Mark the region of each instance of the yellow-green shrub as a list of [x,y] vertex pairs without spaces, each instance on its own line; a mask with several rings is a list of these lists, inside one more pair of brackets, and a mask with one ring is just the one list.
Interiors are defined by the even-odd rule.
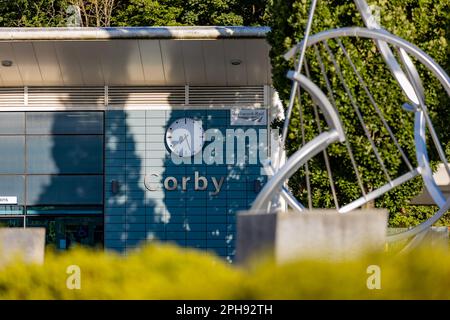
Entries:
[[[191,250],[183,250],[172,246],[150,246],[125,256],[110,252],[94,251],[83,249],[76,249],[60,254],[49,252],[43,266],[31,265],[25,265],[20,262],[6,266],[0,273],[0,299],[168,299],[231,298],[240,297],[234,285],[242,280],[242,275],[227,264],[217,258],[204,253]],[[81,290],[68,290],[65,282],[69,276],[65,271],[69,265],[78,265],[81,270]]]
[[[94,251],[85,249],[75,249],[63,254],[49,253],[43,266],[27,265],[17,262],[4,267],[0,271],[0,299],[374,299],[450,299],[450,255],[448,251],[423,249],[412,254],[403,256],[394,256],[383,253],[370,254],[365,257],[351,261],[336,262],[316,261],[299,261],[279,266],[269,261],[254,265],[246,269],[231,265],[216,257],[199,251],[183,249],[167,245],[151,245],[127,256],[123,256],[109,252]],[[65,271],[69,265],[78,265],[81,269],[81,290],[70,290],[65,286],[68,275]],[[370,265],[378,265],[381,269],[381,290],[368,290],[366,283],[369,276],[366,269]]]

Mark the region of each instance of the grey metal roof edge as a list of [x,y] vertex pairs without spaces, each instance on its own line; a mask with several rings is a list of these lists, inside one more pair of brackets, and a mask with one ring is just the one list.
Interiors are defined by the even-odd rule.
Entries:
[[191,26],[189,27],[122,27],[86,28],[82,27],[50,28],[0,28],[0,41],[34,41],[45,40],[49,41],[54,40],[102,40],[125,39],[154,39],[193,40],[195,39],[202,40],[236,38],[265,38],[270,29],[269,27],[253,27],[231,26]]

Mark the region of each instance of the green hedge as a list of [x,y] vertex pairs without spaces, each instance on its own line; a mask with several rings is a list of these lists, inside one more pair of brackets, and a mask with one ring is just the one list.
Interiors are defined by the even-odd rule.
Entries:
[[[324,261],[305,260],[279,266],[270,261],[254,265],[247,269],[231,265],[216,257],[199,251],[182,249],[171,246],[157,246],[153,245],[131,254],[127,257],[107,252],[90,251],[85,249],[77,249],[61,254],[49,253],[43,266],[25,265],[18,262],[0,268],[0,299],[258,299],[450,299],[450,253],[446,251],[424,249],[412,255],[392,256],[382,253],[368,255],[359,259],[332,263]],[[81,272],[81,289],[68,290],[66,283],[69,276],[66,272],[70,265],[79,265]],[[368,275],[367,268],[372,265],[380,266],[381,275],[381,289],[369,290],[367,286]]]
[[[383,1],[368,1],[381,7],[381,23],[387,30],[417,45],[427,53],[446,70],[450,71],[449,45],[450,31],[450,0],[434,1],[401,0]],[[408,102],[378,54],[374,42],[352,39],[345,39],[344,44],[351,56],[363,57],[354,61],[383,112],[388,123],[398,138],[399,142],[414,165],[415,155],[413,136],[413,114],[402,111],[402,103]],[[269,25],[273,28],[267,39],[272,47],[270,54],[273,71],[273,83],[285,105],[288,103],[291,83],[285,76],[288,70],[293,68],[292,61],[284,61],[283,54],[302,38],[310,1],[284,0],[271,0],[268,6]],[[333,87],[338,109],[342,118],[367,192],[387,183],[383,173],[360,126],[349,99],[343,88],[325,51],[321,49],[322,57],[328,67],[327,72]],[[361,108],[366,123],[385,162],[389,175],[396,177],[407,171],[407,167],[400,160],[400,156],[393,143],[388,141],[389,133],[385,130],[353,72],[343,55],[336,55],[347,83]],[[409,200],[419,193],[424,185],[419,177],[377,199],[375,203],[376,207],[385,207],[390,210],[390,226],[403,227],[414,225],[436,211],[436,207],[413,206],[409,204]],[[312,29],[314,33],[333,28],[349,26],[364,26],[353,1],[335,0],[319,1]],[[438,82],[419,64],[419,71],[425,84],[427,102],[433,122],[448,154],[450,150],[448,125],[450,121],[450,100]],[[332,167],[337,169],[333,171],[338,193],[338,199],[344,203],[358,198],[360,193],[349,157],[343,144],[336,144],[328,149]],[[334,206],[323,159],[317,156],[310,164],[313,204],[317,207],[329,207]],[[298,106],[295,106],[287,142],[289,153],[295,152],[301,144]],[[318,134],[317,127],[308,97],[304,97],[302,102],[304,106],[307,141]],[[291,179],[289,184],[296,196],[306,203],[305,171],[301,171]],[[326,94],[326,87],[321,75],[313,50],[309,50],[306,56],[310,64],[312,77]],[[330,46],[335,53],[339,52],[336,42],[330,41]],[[448,223],[447,217],[442,223]]]

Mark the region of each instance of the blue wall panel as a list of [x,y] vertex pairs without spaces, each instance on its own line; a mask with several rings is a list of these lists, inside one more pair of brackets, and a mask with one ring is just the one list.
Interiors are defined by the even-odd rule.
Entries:
[[[235,220],[236,212],[248,209],[255,196],[255,180],[266,181],[260,174],[260,165],[246,163],[241,166],[222,164],[218,165],[194,164],[177,165],[173,163],[165,144],[165,134],[167,126],[175,120],[182,117],[190,117],[203,121],[203,129],[218,129],[225,135],[227,129],[265,129],[265,126],[253,127],[230,126],[230,110],[180,110],[168,111],[158,110],[136,111],[115,111],[106,111],[105,132],[105,208],[105,244],[106,248],[122,251],[130,250],[143,243],[156,240],[173,242],[179,245],[209,250],[232,261],[235,253]],[[155,180],[162,180],[166,177],[171,176],[178,178],[178,189],[171,191],[164,190],[150,191],[145,188],[144,179],[152,174],[158,174],[161,178],[151,177]],[[194,174],[196,170],[201,175],[207,177],[209,183],[206,191],[194,191]],[[225,178],[220,193],[213,195],[214,188],[210,177]],[[183,176],[191,177],[186,191],[181,191],[181,180]],[[113,193],[112,180],[118,181],[119,189]],[[224,152],[228,151],[224,141]]]

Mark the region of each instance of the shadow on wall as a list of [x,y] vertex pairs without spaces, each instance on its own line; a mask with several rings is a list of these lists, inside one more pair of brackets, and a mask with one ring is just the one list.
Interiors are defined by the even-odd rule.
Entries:
[[[172,240],[180,245],[202,249],[216,254],[230,261],[234,261],[236,234],[236,214],[240,211],[247,210],[256,196],[260,186],[264,181],[260,174],[260,163],[249,164],[249,157],[254,155],[248,145],[252,143],[248,137],[245,141],[246,149],[245,160],[240,162],[235,158],[234,163],[227,163],[226,157],[233,154],[236,158],[238,141],[234,136],[227,136],[227,129],[254,130],[258,133],[258,127],[230,126],[230,110],[203,109],[201,110],[173,110],[167,118],[166,122],[168,127],[176,121],[183,121],[183,118],[191,118],[197,121],[202,121],[204,131],[219,133],[224,139],[221,143],[215,145],[220,147],[211,154],[212,146],[216,138],[208,138],[201,152],[193,157],[183,159],[186,164],[176,165],[167,154],[164,164],[164,174],[161,178],[160,186],[165,179],[175,178],[178,186],[174,190],[165,192],[166,220],[166,238]],[[234,139],[233,148],[229,150],[227,140]],[[172,189],[173,184],[168,181],[167,186]],[[188,179],[183,187],[183,178]],[[211,155],[217,162],[211,161]],[[194,145],[192,140],[189,145]]]
[[146,197],[144,181],[145,173],[145,165],[146,143],[145,111],[135,111],[116,110],[106,112],[105,128],[105,244],[107,248],[122,251],[136,247],[139,243],[147,239],[147,215],[154,207],[152,201]]
[[27,117],[27,129],[29,134],[27,138],[28,170],[27,185],[28,218],[27,225],[47,227],[47,243],[55,245],[58,249],[65,249],[74,244],[91,245],[101,245],[102,241],[103,158],[103,117],[101,112],[86,113],[80,112],[28,112]]
[[[172,241],[180,245],[210,250],[232,261],[234,254],[235,230],[235,212],[247,209],[256,195],[254,182],[260,178],[260,166],[221,165],[207,165],[201,164],[177,165],[172,162],[165,141],[165,130],[173,121],[186,117],[202,120],[204,129],[215,128],[221,131],[224,136],[230,121],[228,110],[162,110],[156,106],[148,106],[147,110],[112,108],[110,104],[104,115],[104,137],[97,131],[94,135],[89,126],[100,121],[102,113],[56,112],[51,121],[51,142],[47,144],[53,165],[53,172],[36,185],[36,205],[57,206],[59,211],[52,213],[64,219],[58,225],[75,225],[70,233],[79,236],[87,233],[85,225],[99,225],[93,220],[99,210],[104,210],[104,243],[106,248],[124,252],[135,248],[143,242],[157,240]],[[177,190],[169,191],[161,190],[151,191],[146,189],[145,178],[157,173],[159,186],[168,177],[175,177],[179,183]],[[125,52],[124,61],[115,64],[110,75],[122,75],[130,72],[127,65],[133,53]],[[208,178],[208,190],[194,191],[194,173]],[[86,134],[77,135],[60,133],[72,123],[78,123],[76,130],[88,129]],[[224,178],[221,191],[213,195],[214,187],[212,176],[218,181]],[[181,190],[182,177],[190,177],[191,181],[186,191]],[[127,104],[130,98],[128,91],[122,91],[123,103]],[[169,95],[168,100],[175,101],[179,98]],[[85,116],[86,122],[73,120]],[[77,97],[68,95],[69,101]],[[104,104],[99,98],[96,104]],[[66,238],[65,246],[71,245]],[[69,222],[68,215],[75,220]],[[183,71],[172,69],[173,73]],[[103,155],[97,152],[104,149]],[[82,215],[86,219],[80,222]],[[56,230],[56,222],[52,222]]]
[[[37,173],[46,173],[36,177],[30,185],[34,195],[33,203],[40,214],[30,220],[30,224],[47,226],[47,242],[55,243],[57,247],[64,249],[75,243],[87,245],[103,245],[107,248],[124,252],[128,248],[133,248],[140,242],[146,239],[146,212],[152,212],[152,201],[145,197],[144,177],[145,173],[145,126],[135,125],[143,111],[114,110],[102,112],[93,111],[42,113],[43,120],[49,128],[40,154],[48,154],[48,165]],[[114,74],[126,74],[127,70],[127,60],[115,65]],[[76,100],[76,96],[69,93],[60,104]],[[96,105],[103,105],[103,99],[99,95]]]

